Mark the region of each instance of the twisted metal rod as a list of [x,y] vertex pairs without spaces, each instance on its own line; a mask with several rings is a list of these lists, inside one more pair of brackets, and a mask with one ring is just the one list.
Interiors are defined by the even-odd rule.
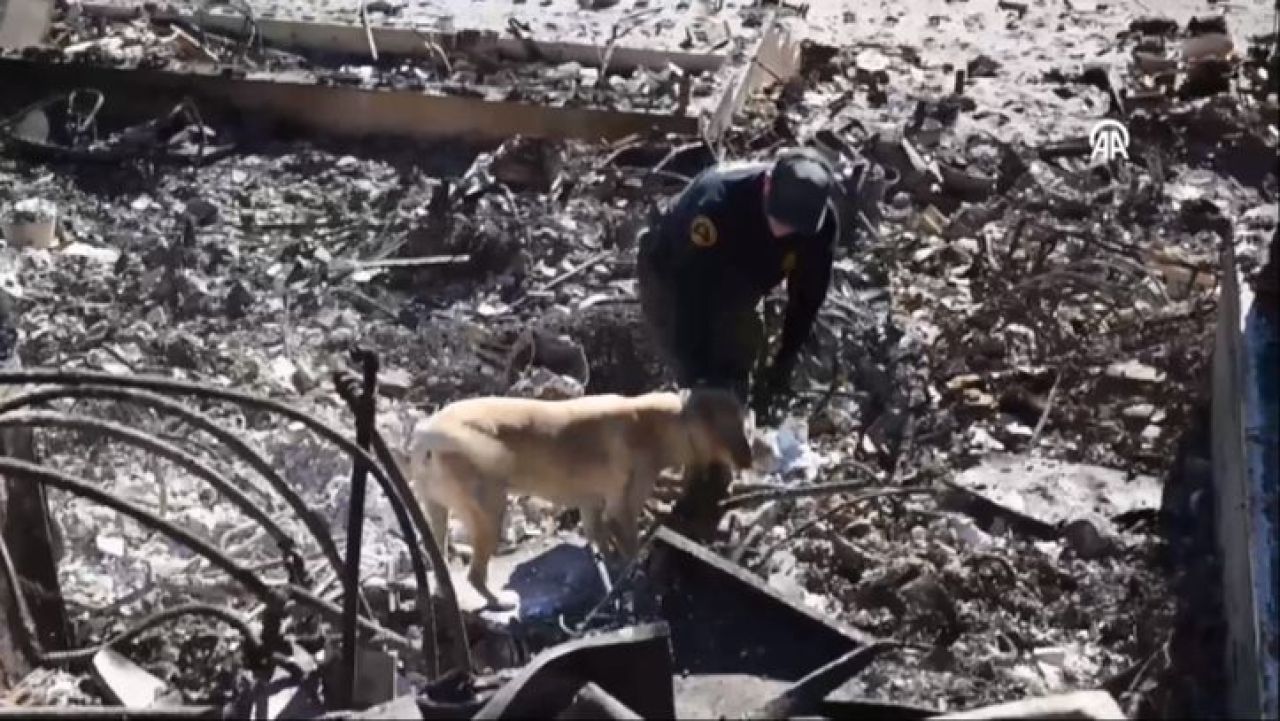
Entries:
[[272,537],[284,558],[285,565],[290,571],[290,578],[296,581],[305,565],[292,539],[267,513],[241,490],[204,462],[170,443],[157,439],[147,433],[113,422],[86,416],[49,411],[31,411],[0,414],[0,427],[48,427],[97,432],[114,437],[129,444],[152,452],[180,466],[208,483],[220,492],[234,505],[259,525]]
[[88,661],[101,650],[111,648],[127,642],[169,621],[186,616],[204,616],[219,620],[236,629],[244,640],[246,657],[260,660],[265,658],[261,641],[245,617],[229,609],[209,604],[189,603],[158,611],[100,645],[69,651],[44,652],[44,663],[68,664]]
[[[103,372],[48,369],[23,369],[19,370],[0,371],[0,385],[29,384],[60,384],[74,386],[98,385],[115,386],[194,395],[198,397],[229,402],[275,413],[302,424],[317,434],[340,448],[356,462],[365,462],[387,497],[405,538],[413,538],[413,518],[405,511],[406,500],[413,497],[402,495],[383,469],[370,454],[331,426],[309,414],[285,403],[239,391],[215,387],[199,383],[147,375],[118,376]],[[415,570],[423,566],[420,557],[414,565],[417,584],[424,586],[427,582],[425,573],[419,576]],[[408,546],[411,557],[421,555],[421,548],[411,542]],[[351,589],[344,586],[344,592],[360,593],[359,588]],[[448,598],[456,606],[456,594]],[[451,586],[441,588],[447,596]],[[342,563],[334,569],[341,574]],[[441,568],[446,576],[448,568]]]
[[[427,552],[441,593],[449,605],[451,633],[455,640],[456,668],[469,672],[472,666],[464,619],[443,551],[438,545],[420,504],[413,500],[417,497],[381,433],[374,427],[372,434],[372,446],[398,492],[411,502],[405,503],[418,536],[407,536],[405,540],[412,548],[420,541]],[[335,386],[339,395],[354,411],[360,402],[356,392],[360,382],[352,372],[335,374]],[[424,583],[420,581],[418,585],[418,603],[425,609],[424,616],[433,637],[435,628],[434,610]],[[421,563],[421,558],[411,557],[411,562]],[[438,652],[431,662],[438,665]],[[419,572],[415,565],[415,575]]]
[[[53,486],[98,502],[186,544],[278,609],[287,605],[286,600],[315,610],[336,626],[343,621],[343,612],[340,607],[299,586],[287,585],[280,594],[268,588],[248,570],[240,567],[210,546],[145,510],[132,505],[67,474],[15,459],[0,456],[0,476],[23,479]],[[242,617],[228,610],[205,604],[189,604],[160,612],[102,646],[72,651],[46,652],[39,647],[30,610],[20,589],[20,580],[7,545],[0,537],[0,570],[5,573],[12,599],[19,615],[19,642],[31,657],[42,663],[73,663],[103,648],[128,640],[168,619],[193,613],[216,616],[238,628],[246,639],[246,653],[269,650],[264,638],[278,638],[278,629],[268,628],[262,637],[256,635]],[[371,640],[410,654],[418,651],[408,639],[364,617],[358,617],[358,626]],[[279,618],[272,612],[267,618]]]
[[144,390],[88,385],[86,386],[45,388],[15,396],[0,403],[0,414],[64,398],[81,398],[132,403],[167,413],[180,419],[192,427],[205,432],[214,437],[261,476],[303,522],[336,573],[343,563],[333,539],[323,519],[309,507],[283,476],[256,450],[234,434],[205,415],[167,397]]
[[284,607],[284,599],[253,572],[237,563],[211,544],[166,520],[161,519],[148,510],[124,500],[82,479],[54,469],[9,457],[0,456],[0,475],[9,480],[17,479],[54,487],[99,503],[188,546],[195,552],[223,571],[264,601],[269,607],[277,609]]
[[[343,622],[343,609],[334,603],[324,599],[308,590],[297,586],[289,586],[285,590],[291,600],[300,605],[304,605],[320,613],[327,621],[336,626]],[[405,654],[416,654],[421,651],[408,639],[362,616],[356,620],[361,631],[369,635],[369,641],[384,644]]]
[[[369,465],[357,458],[353,463],[347,525],[347,544],[344,586],[359,587],[360,567]],[[351,707],[354,701],[359,663],[357,628],[357,608],[355,595],[349,594],[343,597],[342,646],[342,682],[339,686],[338,703],[344,707]],[[358,353],[362,369],[363,382],[359,402],[355,409],[356,444],[365,450],[369,448],[370,436],[375,423],[377,378],[379,366],[377,354],[367,351]],[[341,374],[334,374],[335,386],[342,385]]]

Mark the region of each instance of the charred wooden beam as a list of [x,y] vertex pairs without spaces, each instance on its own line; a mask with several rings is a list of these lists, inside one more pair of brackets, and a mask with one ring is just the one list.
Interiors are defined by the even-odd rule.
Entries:
[[427,140],[448,138],[487,142],[501,141],[516,135],[552,139],[614,140],[634,134],[652,132],[690,134],[698,132],[697,118],[599,109],[558,107],[466,97],[324,85],[275,73],[239,78],[206,73],[143,69],[122,69],[6,58],[0,60],[0,89],[8,99],[24,98],[28,103],[55,92],[87,87],[99,89],[108,96],[102,119],[121,114],[133,120],[158,117],[186,98],[194,99],[206,119],[215,118],[272,131],[299,132],[345,138],[389,137]]

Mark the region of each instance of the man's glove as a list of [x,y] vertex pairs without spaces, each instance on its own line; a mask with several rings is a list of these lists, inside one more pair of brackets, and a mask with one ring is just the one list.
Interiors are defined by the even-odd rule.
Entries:
[[779,358],[774,361],[766,370],[755,386],[752,402],[752,408],[756,414],[757,422],[764,423],[772,423],[772,412],[778,396],[786,393],[789,389],[794,360]]

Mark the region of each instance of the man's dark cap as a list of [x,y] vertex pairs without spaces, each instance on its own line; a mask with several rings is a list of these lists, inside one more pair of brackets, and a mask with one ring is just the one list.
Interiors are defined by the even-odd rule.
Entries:
[[816,233],[826,220],[827,206],[832,191],[833,179],[830,169],[819,154],[809,149],[791,149],[779,153],[771,170],[769,195],[765,202],[767,214],[793,228],[799,233],[810,235]]

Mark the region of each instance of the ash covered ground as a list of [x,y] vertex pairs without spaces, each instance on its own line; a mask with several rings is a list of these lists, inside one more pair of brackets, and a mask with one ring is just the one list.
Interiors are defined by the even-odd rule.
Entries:
[[[1236,242],[1250,271],[1274,226],[1276,111],[1250,61],[1251,33],[1273,32],[1274,9],[1262,1],[1232,6],[1224,16],[1236,55],[1226,90],[1198,92],[1180,75],[1164,101],[1135,99],[1155,87],[1129,65],[1146,32],[1135,20],[1156,10],[1175,20],[1165,45],[1175,58],[1192,14],[1218,14],[1213,3],[887,3],[814,7],[799,23],[831,46],[806,48],[801,76],[754,99],[718,148],[724,158],[764,157],[776,146],[803,143],[856,147],[903,172],[902,184],[882,199],[875,230],[848,238],[782,427],[760,431],[759,445],[773,472],[740,476],[716,546],[790,597],[872,634],[928,645],[933,651],[885,656],[841,693],[950,710],[1069,689],[1108,687],[1131,713],[1176,714],[1191,702],[1213,708],[1177,656],[1197,646],[1175,642],[1188,571],[1151,504],[1110,514],[1064,500],[1048,514],[1085,530],[1050,538],[1021,533],[1016,522],[1037,508],[1007,509],[1009,517],[980,518],[953,489],[992,460],[1094,464],[1164,484],[1165,507],[1188,495],[1178,462],[1206,389],[1222,242]],[[648,168],[691,138],[649,138],[608,145],[514,140],[495,150],[255,142],[205,167],[92,166],[32,160],[10,152],[0,159],[0,206],[37,196],[58,206],[58,246],[7,252],[6,288],[17,298],[22,365],[173,375],[285,398],[346,429],[352,421],[328,378],[353,342],[374,347],[384,359],[380,427],[391,438],[444,402],[486,392],[554,397],[585,392],[641,392],[668,382],[640,328],[634,281],[635,234],[651,204],[672,197],[681,184]],[[192,598],[234,602],[234,589],[191,553],[94,504],[50,492],[66,546],[59,573],[80,641],[91,644],[154,609]],[[39,437],[45,462],[94,481],[205,536],[267,577],[284,578],[270,543],[243,515],[170,465],[91,436],[49,430]],[[346,519],[349,465],[342,454],[298,428],[221,406],[206,409],[261,449],[338,532]],[[194,624],[137,642],[134,655],[197,701],[215,693],[210,673],[229,664],[232,637]],[[1090,170],[1087,154],[1048,151],[1084,134],[1115,100],[1086,73],[1088,62],[1116,61],[1113,85],[1125,88],[1134,140],[1130,164]],[[365,530],[365,578],[376,587],[411,580],[390,512],[375,492]],[[151,430],[224,467],[236,468],[189,429],[139,411],[81,401],[75,409]],[[517,499],[508,518],[508,545],[558,532],[553,509]],[[68,677],[40,686],[44,700],[91,700],[93,689]],[[528,363],[530,344],[568,346],[565,362]],[[866,489],[887,487],[920,492],[858,499]],[[679,154],[676,170],[697,169],[702,151]],[[280,522],[302,539],[301,525],[277,502]],[[904,136],[919,157],[898,157]]]

